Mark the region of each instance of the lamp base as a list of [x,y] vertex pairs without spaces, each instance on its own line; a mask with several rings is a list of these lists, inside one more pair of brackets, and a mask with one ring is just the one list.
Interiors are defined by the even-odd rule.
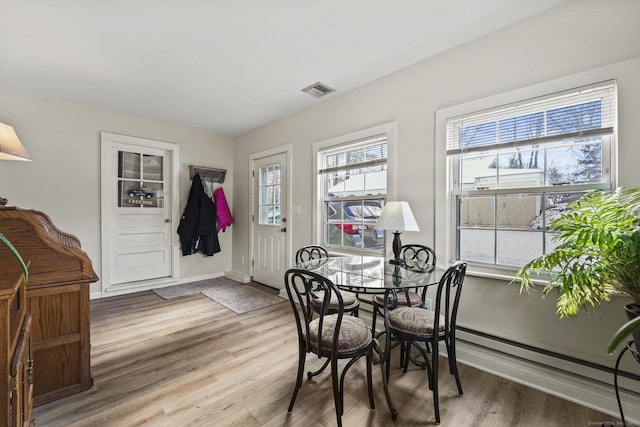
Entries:
[[404,265],[404,261],[401,257],[400,259],[400,254],[402,245],[400,237],[401,232],[400,234],[399,230],[394,232],[394,237],[392,247],[393,252],[394,256],[394,259],[390,260],[390,263],[396,265]]

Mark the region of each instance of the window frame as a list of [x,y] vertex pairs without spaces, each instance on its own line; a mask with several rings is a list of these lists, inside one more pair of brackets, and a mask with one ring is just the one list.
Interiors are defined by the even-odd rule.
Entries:
[[[484,195],[494,197],[505,194],[542,193],[562,193],[579,191],[590,188],[611,189],[617,187],[617,115],[614,120],[612,133],[602,139],[609,139],[607,151],[604,142],[602,152],[603,175],[608,175],[608,181],[594,184],[546,185],[535,187],[496,189],[487,190],[483,189],[459,191],[455,179],[457,172],[457,156],[447,154],[447,122],[453,118],[488,110],[495,110],[502,106],[547,96],[585,86],[612,83],[617,87],[617,80],[606,73],[592,71],[566,77],[444,108],[436,111],[436,224],[446,224],[436,227],[436,248],[438,259],[450,264],[457,259],[457,199],[459,195],[470,196]],[[511,279],[519,267],[514,266],[490,264],[469,261],[468,273],[478,276]],[[617,99],[615,94],[612,102],[617,106]],[[494,229],[499,230],[498,226],[494,223]],[[494,241],[494,254],[497,247]]]
[[381,199],[385,201],[395,196],[395,181],[394,177],[395,169],[393,161],[395,157],[395,123],[386,123],[317,142],[313,144],[313,196],[314,200],[313,215],[314,244],[325,246],[331,253],[338,254],[381,255],[386,254],[388,245],[388,237],[385,230],[384,246],[381,253],[377,250],[371,250],[324,244],[324,219],[323,215],[324,203],[324,180],[319,178],[323,175],[319,173],[322,166],[322,158],[327,152],[347,150],[350,146],[355,147],[368,141],[378,137],[386,139],[387,149],[387,168],[386,195],[380,196],[357,196],[352,199],[359,200]]

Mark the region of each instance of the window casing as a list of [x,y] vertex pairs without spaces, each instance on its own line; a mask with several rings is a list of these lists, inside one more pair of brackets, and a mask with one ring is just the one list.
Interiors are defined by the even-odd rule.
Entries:
[[384,230],[375,230],[374,226],[382,210],[387,193],[387,147],[388,139],[386,133],[375,133],[362,138],[355,139],[332,145],[326,145],[317,151],[318,197],[318,205],[320,229],[319,241],[328,248],[338,251],[351,251],[384,254]]
[[518,268],[528,261],[549,251],[555,246],[547,223],[562,212],[567,203],[580,197],[588,189],[612,189],[612,148],[615,143],[616,109],[616,84],[610,81],[446,119],[446,149],[451,225],[452,258],[497,268]]

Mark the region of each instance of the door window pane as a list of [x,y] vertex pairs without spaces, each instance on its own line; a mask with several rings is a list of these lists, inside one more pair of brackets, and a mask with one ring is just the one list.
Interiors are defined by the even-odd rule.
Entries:
[[163,181],[163,160],[162,156],[150,155],[143,155],[143,179],[148,180]]
[[141,169],[140,160],[140,154],[136,153],[119,151],[118,156],[118,177],[123,178],[140,179],[140,167]]
[[280,211],[281,205],[280,201],[281,181],[281,168],[279,164],[265,166],[260,168],[258,173],[259,179],[258,186],[258,197],[259,211],[258,220],[260,225],[280,225]]
[[152,208],[160,208],[164,207],[163,157],[154,155],[142,155],[138,153],[118,151],[118,173],[117,198],[119,207]]

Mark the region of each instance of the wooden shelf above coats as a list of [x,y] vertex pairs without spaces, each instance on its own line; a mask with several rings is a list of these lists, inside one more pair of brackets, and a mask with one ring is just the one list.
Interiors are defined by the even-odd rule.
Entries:
[[208,167],[189,165],[189,174],[191,181],[196,174],[200,174],[201,179],[218,183],[223,183],[225,179],[227,170],[223,169]]

